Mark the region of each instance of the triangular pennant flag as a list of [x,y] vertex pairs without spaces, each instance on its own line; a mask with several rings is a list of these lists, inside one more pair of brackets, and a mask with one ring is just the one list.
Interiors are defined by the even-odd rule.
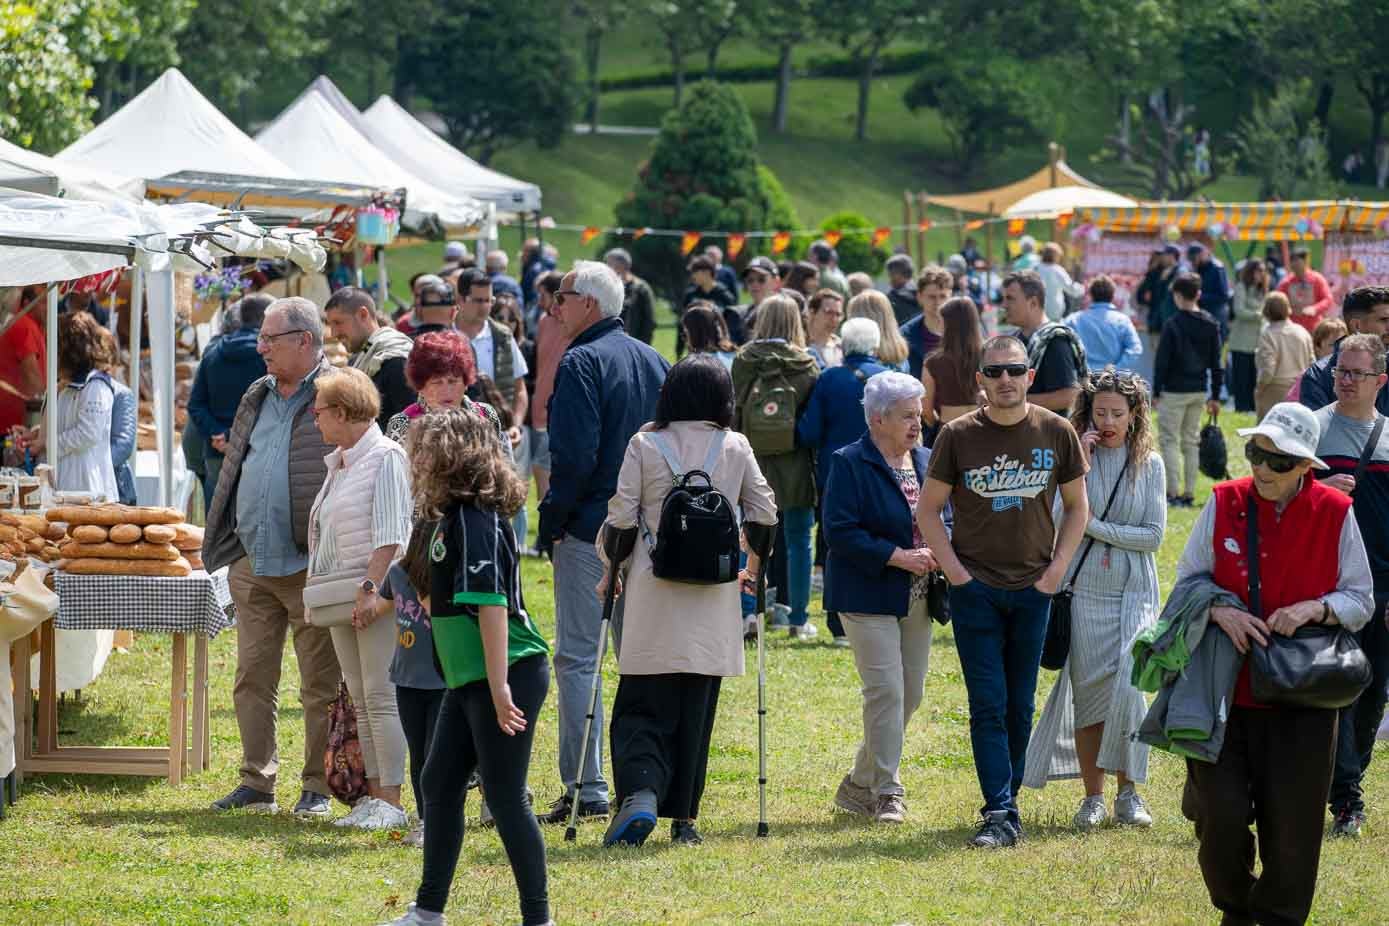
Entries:
[[643,227],[632,231],[632,240],[635,241],[641,239],[652,230],[648,227]]
[[923,218],[918,223],[917,227],[920,232],[928,231],[932,227],[933,223],[929,218]]
[[701,232],[697,231],[685,231],[682,236],[681,247],[681,252],[682,256],[688,256],[699,242],[703,236]]
[[831,230],[824,233],[823,238],[830,247],[836,247],[842,238],[842,232],[839,230]]
[[773,254],[781,254],[787,249],[791,241],[791,233],[786,231],[778,231],[773,236],[771,249]]
[[963,227],[966,230],[976,230],[982,228],[985,223],[983,220],[972,220],[966,222]]
[[597,226],[587,226],[580,232],[580,245],[586,245],[594,239],[599,234],[600,230]]
[[1007,231],[1009,235],[1015,237],[1020,236],[1025,232],[1026,226],[1026,221],[1022,219],[1010,219],[1007,224]]
[[874,249],[880,246],[891,236],[891,229],[886,226],[880,226],[874,230],[871,239],[871,245]]
[[727,246],[726,250],[727,256],[730,261],[735,260],[744,247],[746,242],[746,233],[729,233],[727,240]]
[[1067,212],[1057,216],[1055,220],[1055,226],[1058,231],[1066,229],[1070,223],[1073,217],[1073,213]]

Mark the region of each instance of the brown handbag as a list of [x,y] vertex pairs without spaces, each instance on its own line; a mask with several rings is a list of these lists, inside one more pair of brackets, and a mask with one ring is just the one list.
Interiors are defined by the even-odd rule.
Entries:
[[332,796],[351,807],[368,794],[367,781],[357,728],[357,717],[346,682],[342,680],[337,697],[330,708],[330,722],[327,747],[325,751],[325,775]]

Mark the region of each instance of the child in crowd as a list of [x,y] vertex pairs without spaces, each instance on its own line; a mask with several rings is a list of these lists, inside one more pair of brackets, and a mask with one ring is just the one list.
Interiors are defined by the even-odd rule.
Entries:
[[[490,423],[459,409],[432,411],[413,423],[407,441],[417,506],[423,518],[435,520],[427,546],[427,591],[435,657],[446,686],[421,779],[425,818],[423,874],[415,902],[393,926],[420,926],[444,923],[443,912],[463,842],[463,802],[469,778],[476,769],[487,784],[488,801],[517,883],[524,925],[550,923],[544,839],[526,798],[526,782],[534,736],[534,722],[547,694],[550,672],[547,644],[528,616],[522,596],[518,547],[510,519],[524,502],[527,491]],[[424,583],[423,569],[411,578]]]
[[1319,360],[1330,355],[1333,351],[1336,342],[1348,335],[1348,329],[1344,321],[1339,318],[1323,319],[1316,327],[1313,333],[1313,338],[1315,357]]

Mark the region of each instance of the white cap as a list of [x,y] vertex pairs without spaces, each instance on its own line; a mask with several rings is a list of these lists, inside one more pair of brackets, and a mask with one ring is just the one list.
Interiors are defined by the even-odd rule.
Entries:
[[1310,460],[1316,469],[1330,469],[1327,465],[1315,455],[1320,436],[1320,425],[1314,413],[1298,402],[1282,402],[1273,406],[1258,426],[1238,430],[1238,436],[1245,437],[1262,435],[1268,438],[1281,453]]
[[469,256],[469,252],[467,247],[462,241],[451,241],[446,244],[444,251],[444,260],[460,260]]

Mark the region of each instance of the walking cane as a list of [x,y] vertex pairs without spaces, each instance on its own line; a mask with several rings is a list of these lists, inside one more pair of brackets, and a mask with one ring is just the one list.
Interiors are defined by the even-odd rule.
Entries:
[[637,536],[637,527],[619,530],[604,526],[603,550],[608,560],[607,585],[600,627],[599,651],[594,673],[575,783],[570,790],[571,814],[563,839],[569,843],[576,840],[581,789],[595,714],[597,710],[600,693],[601,675],[607,647],[608,633],[616,598],[619,568],[632,552]]
[[758,676],[758,728],[759,750],[758,778],[759,794],[759,818],[757,830],[757,837],[769,836],[766,796],[767,775],[766,702],[766,674],[764,630],[765,622],[766,573],[769,555],[773,546],[776,526],[746,522],[744,527],[749,547],[758,558],[759,564],[755,595],[756,601]]

